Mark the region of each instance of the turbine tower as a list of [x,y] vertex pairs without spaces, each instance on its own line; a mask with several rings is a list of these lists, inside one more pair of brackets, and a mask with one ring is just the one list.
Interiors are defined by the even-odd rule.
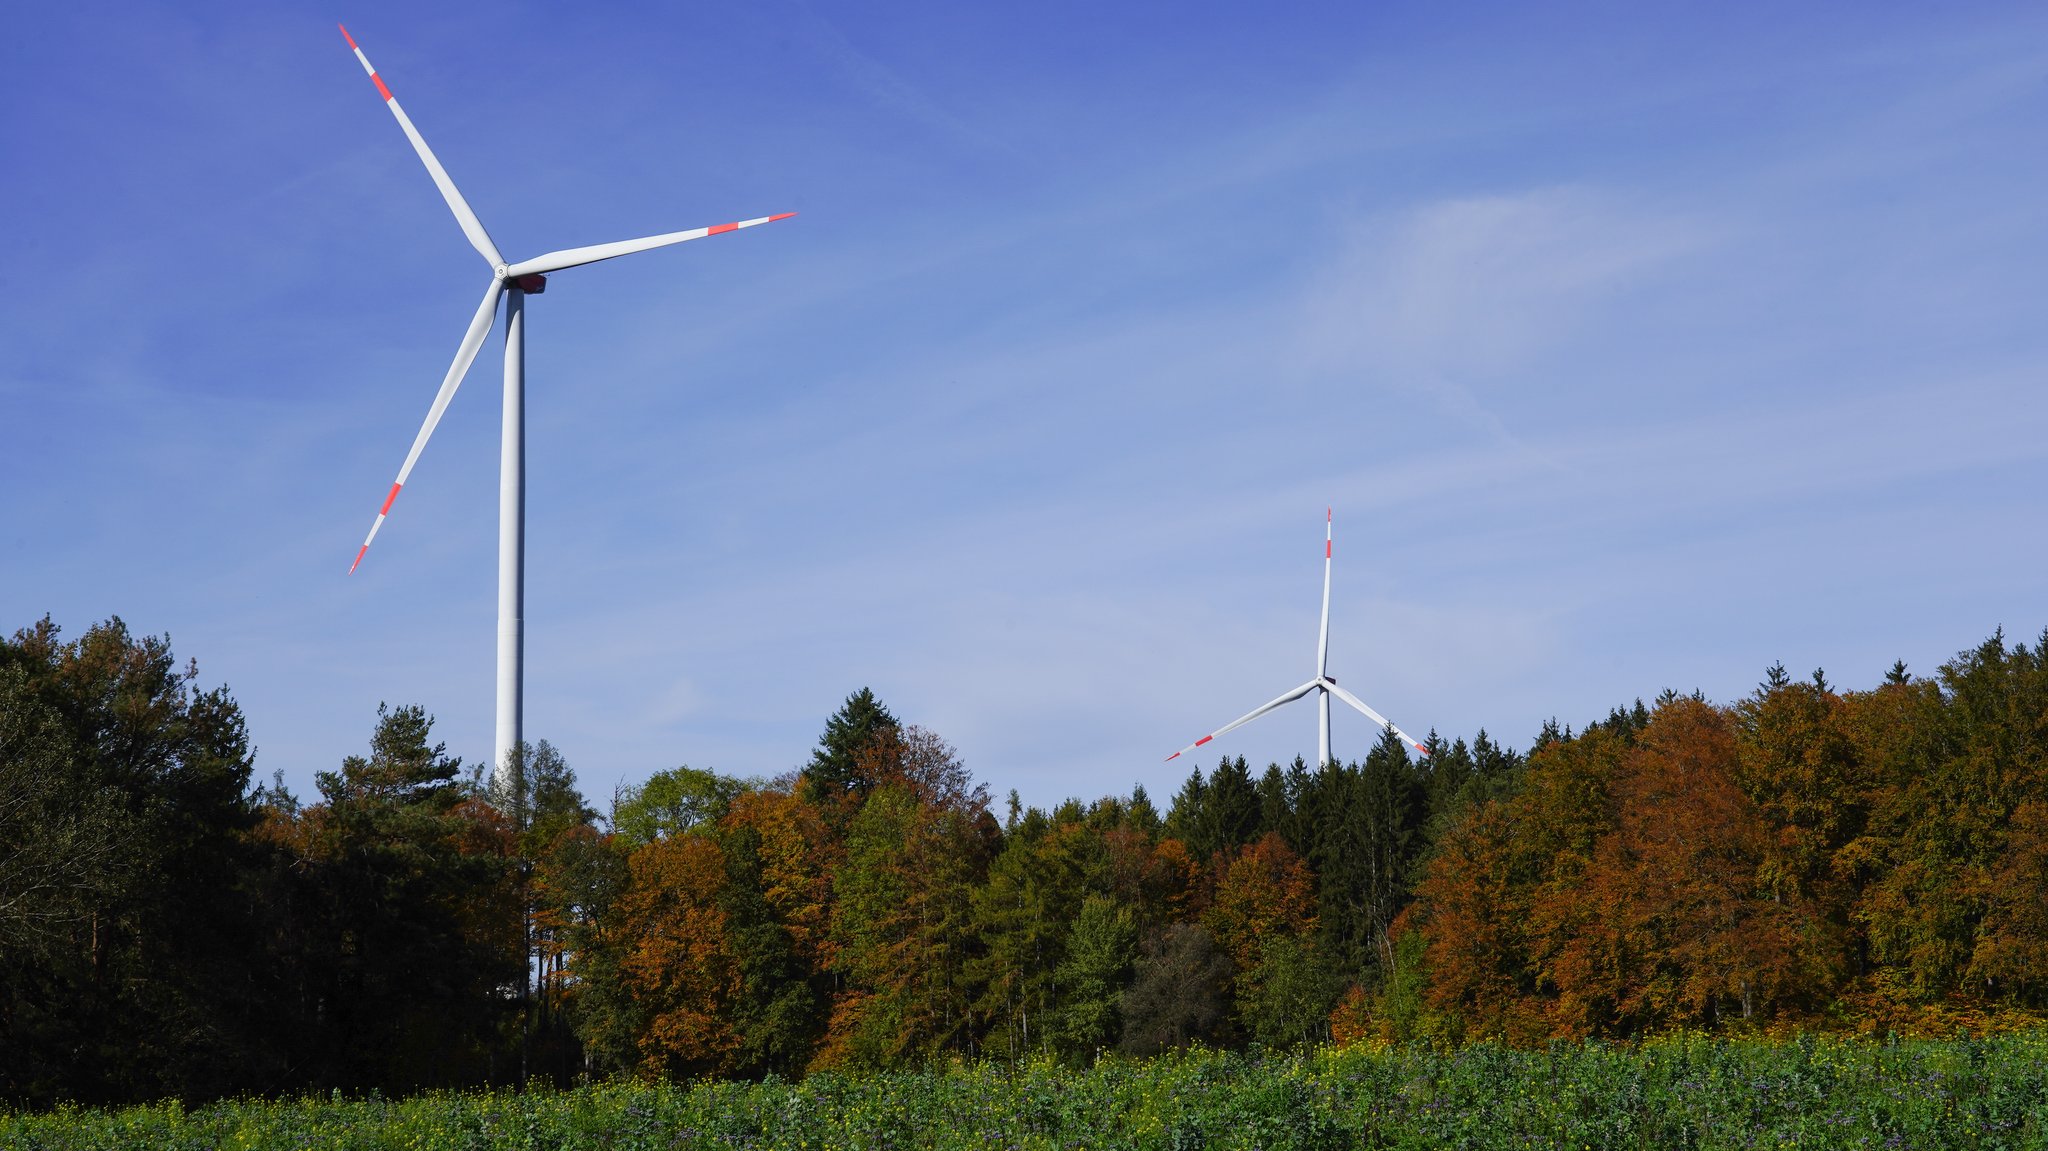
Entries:
[[375,68],[343,25],[342,34],[426,168],[468,240],[491,268],[491,279],[421,427],[349,571],[355,572],[493,325],[501,296],[504,302],[506,327],[500,472],[496,722],[493,761],[494,781],[506,784],[512,757],[522,742],[523,668],[524,373],[523,368],[525,298],[544,292],[549,274],[578,266],[789,218],[787,213],[634,239],[560,250],[514,263],[504,259],[476,215]]
[[1318,695],[1318,766],[1331,762],[1331,740],[1330,697],[1334,695],[1372,720],[1383,729],[1391,731],[1425,757],[1430,753],[1425,745],[1397,727],[1336,682],[1327,672],[1329,645],[1329,612],[1333,547],[1333,513],[1326,508],[1326,547],[1322,605],[1315,678],[1203,737],[1167,757],[1167,762],[1210,742],[1217,737],[1313,692]]

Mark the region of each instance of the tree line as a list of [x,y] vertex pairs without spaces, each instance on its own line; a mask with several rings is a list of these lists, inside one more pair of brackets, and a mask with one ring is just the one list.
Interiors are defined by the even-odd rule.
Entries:
[[992,801],[941,736],[897,718],[865,688],[829,718],[809,763],[769,780],[679,766],[591,805],[558,748],[521,748],[504,787],[446,752],[421,707],[380,708],[367,750],[316,776],[317,797],[259,781],[239,706],[174,662],[167,639],[135,636],[113,619],[68,642],[47,619],[0,642],[0,1096],[24,1104],[509,1084],[611,1075],[764,1077],[947,1061],[1140,1056],[1184,1045],[1287,1047],[1364,1038],[1455,1043],[1796,1027],[1919,1030],[2037,1021],[2048,1000],[2048,670],[2041,651],[1993,637],[1921,680],[1898,665],[1876,689],[1850,692],[1773,667],[1752,695],[1728,707],[1669,692],[1575,731],[1550,722],[1523,754],[1489,739],[1431,739],[1425,760],[1388,734],[1359,763],[1252,767],[1240,757],[1192,774],[1161,810],[1145,790],[1042,809]]

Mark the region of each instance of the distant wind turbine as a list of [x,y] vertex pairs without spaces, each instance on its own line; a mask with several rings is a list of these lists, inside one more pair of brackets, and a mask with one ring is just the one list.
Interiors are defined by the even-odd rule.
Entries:
[[1315,678],[1203,737],[1167,757],[1167,762],[1208,743],[1214,739],[1265,714],[1314,692],[1318,694],[1319,718],[1318,765],[1330,763],[1330,696],[1334,695],[1372,720],[1383,729],[1389,730],[1426,757],[1430,753],[1425,745],[1397,727],[1336,682],[1327,672],[1331,568],[1333,551],[1333,513],[1326,508],[1326,548],[1321,621]]
[[475,214],[388,87],[344,26],[341,31],[430,175],[467,238],[491,268],[492,278],[407,456],[349,570],[355,572],[494,323],[499,297],[505,300],[506,324],[499,508],[499,582],[496,715],[493,772],[500,783],[506,782],[512,755],[521,743],[523,687],[523,597],[524,439],[523,394],[524,298],[544,291],[548,274],[578,266],[789,218],[787,213],[629,240],[560,250],[512,264],[503,258]]

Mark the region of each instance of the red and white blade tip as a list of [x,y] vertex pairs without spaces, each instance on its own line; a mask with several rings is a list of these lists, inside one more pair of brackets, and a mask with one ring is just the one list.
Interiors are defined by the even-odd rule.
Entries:
[[353,574],[362,561],[367,551],[388,515],[393,504],[403,485],[401,481],[393,484],[373,523],[372,527],[350,567],[349,574]]
[[795,212],[778,214],[750,220],[731,222],[710,226],[703,230],[703,235],[708,237],[762,224],[775,222],[793,217]]
[[384,100],[389,103],[394,100],[393,94],[348,32],[345,26],[337,24],[352,51],[356,56]]

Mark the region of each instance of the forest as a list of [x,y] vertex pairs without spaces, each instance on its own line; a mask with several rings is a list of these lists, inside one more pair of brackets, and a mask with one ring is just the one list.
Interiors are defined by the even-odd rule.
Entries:
[[2048,1004],[2048,633],[2032,648],[1995,634],[1923,678],[1897,664],[1872,688],[1846,689],[1772,665],[1750,695],[1726,705],[1668,691],[1576,727],[1548,722],[1526,747],[1432,735],[1427,759],[1384,737],[1359,763],[1252,765],[1226,758],[1161,801],[1145,793],[1068,800],[1048,810],[993,799],[941,736],[898,717],[864,688],[828,718],[810,760],[768,780],[678,766],[593,803],[561,751],[543,741],[520,754],[508,788],[448,754],[421,706],[380,707],[365,748],[317,775],[315,796],[260,779],[239,705],[156,638],[111,619],[70,640],[47,618],[0,644],[0,1101],[19,1107],[342,1091],[350,1095],[607,1079],[795,1080],[817,1073],[1014,1063],[1085,1065],[1194,1047],[1253,1053],[1361,1044],[1455,1051],[1481,1041],[1532,1049],[1559,1039],[1634,1042],[1665,1035],[1976,1034],[2041,1026]]

